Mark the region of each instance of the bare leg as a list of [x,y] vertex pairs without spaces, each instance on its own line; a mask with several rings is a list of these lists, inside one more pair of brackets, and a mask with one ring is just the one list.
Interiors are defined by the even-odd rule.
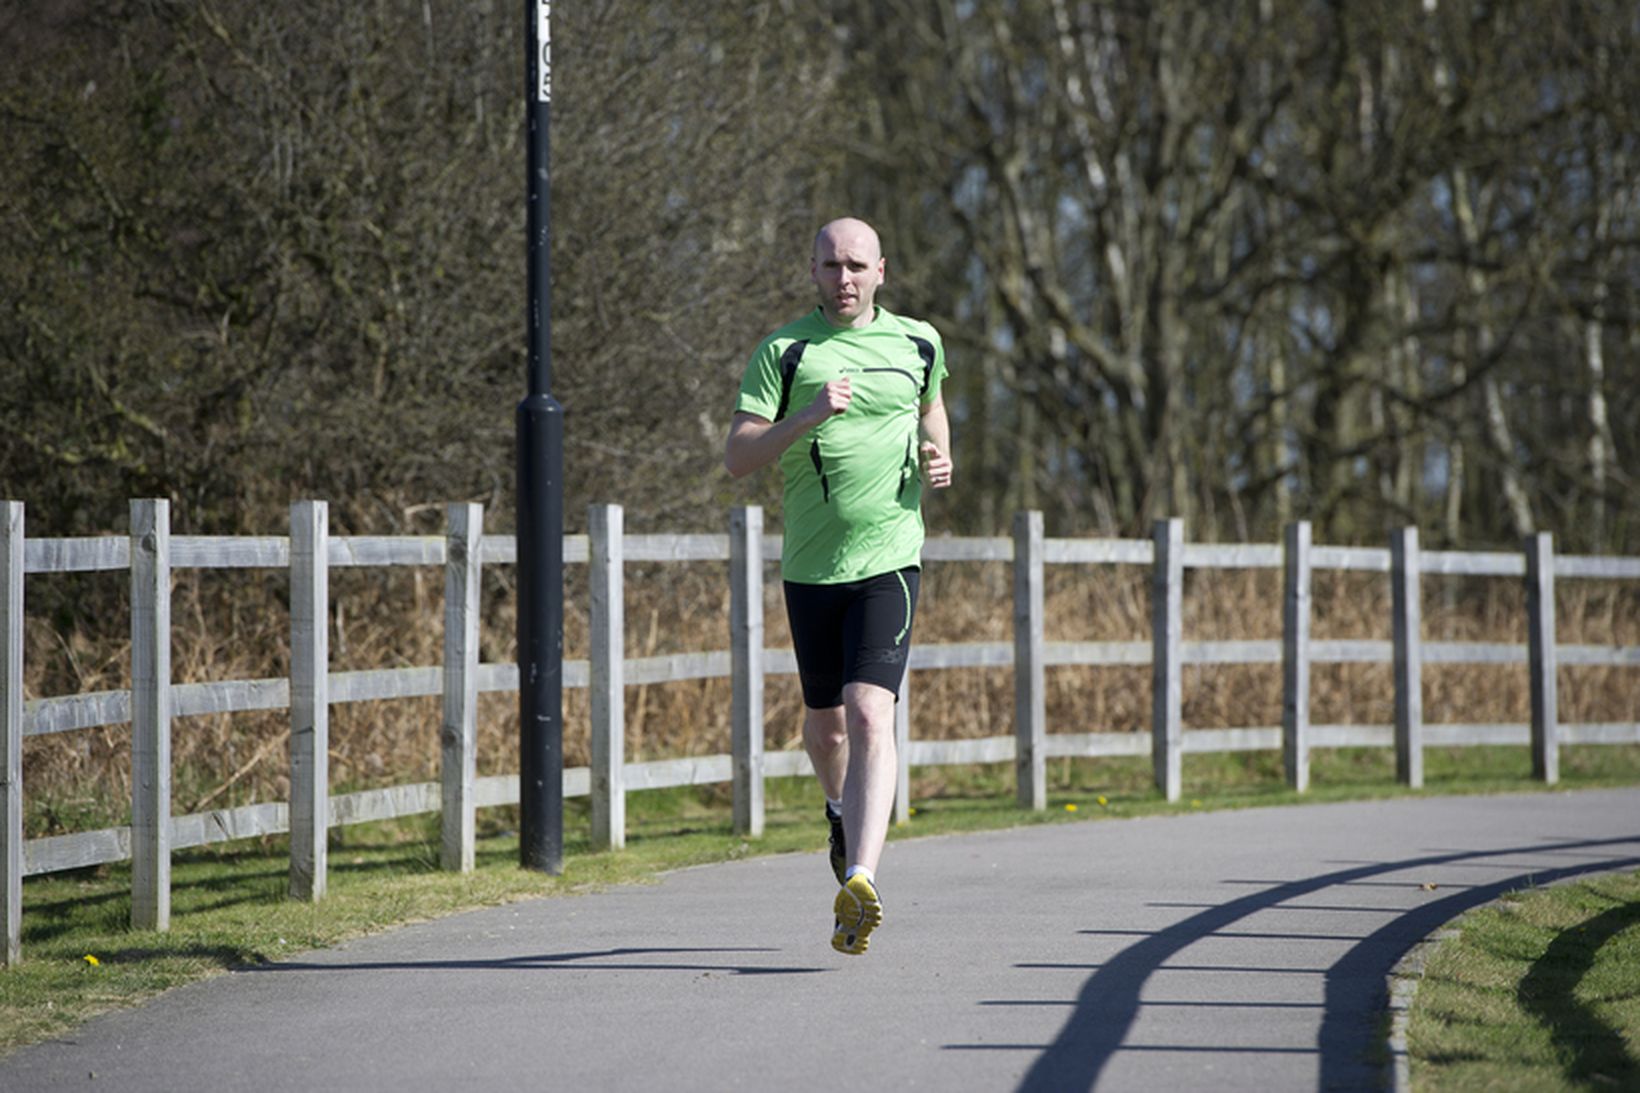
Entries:
[[895,693],[874,684],[857,682],[846,685],[844,693],[846,725],[846,795],[844,799],[844,825],[851,865],[858,865],[875,873],[886,837],[896,789],[897,773],[894,727]]
[[823,792],[829,800],[842,800],[850,753],[849,740],[846,726],[845,706],[823,709],[806,709],[803,730],[804,744]]

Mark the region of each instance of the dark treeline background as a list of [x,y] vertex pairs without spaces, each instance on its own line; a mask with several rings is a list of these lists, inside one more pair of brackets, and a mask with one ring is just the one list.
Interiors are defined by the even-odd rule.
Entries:
[[[718,463],[740,369],[762,333],[809,307],[808,242],[820,221],[850,212],[880,227],[890,267],[881,303],[934,321],[947,341],[959,487],[930,503],[934,529],[995,534],[1019,507],[1044,508],[1053,534],[1143,534],[1157,516],[1183,515],[1192,538],[1274,539],[1287,519],[1314,520],[1318,541],[1381,543],[1388,527],[1417,523],[1427,543],[1512,544],[1530,530],[1553,530],[1563,550],[1640,553],[1640,123],[1640,9],[1630,0],[1280,0],[1208,5],[1195,0],[831,0],[827,3],[588,0],[555,5],[553,31],[554,391],[566,407],[569,521],[595,500],[623,503],[633,529],[715,530],[733,502],[776,502],[772,477],[732,484]],[[130,496],[170,496],[181,532],[277,532],[294,498],[327,498],[337,533],[436,531],[447,500],[485,502],[492,531],[512,526],[513,411],[524,387],[523,5],[497,0],[31,0],[0,8],[0,495],[28,502],[31,535],[121,530]]]

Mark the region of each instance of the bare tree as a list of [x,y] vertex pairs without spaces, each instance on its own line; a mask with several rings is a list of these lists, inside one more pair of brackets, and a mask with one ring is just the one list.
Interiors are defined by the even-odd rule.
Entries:
[[[0,80],[0,115],[17,156],[6,157],[0,220],[19,245],[0,277],[9,307],[0,322],[7,383],[0,397],[0,484],[36,507],[33,526],[71,531],[117,524],[130,494],[176,496],[181,519],[204,529],[277,521],[293,496],[330,497],[338,527],[392,530],[435,519],[442,499],[482,499],[505,520],[512,473],[513,409],[524,392],[522,57],[517,11],[491,3],[425,2],[408,21],[398,9],[321,0],[277,7],[146,0],[125,5],[62,4],[58,24],[5,26],[35,47]],[[553,133],[555,390],[567,408],[570,519],[594,498],[617,498],[633,508],[632,522],[712,519],[724,499],[717,453],[740,366],[760,332],[802,299],[803,251],[833,152],[830,97],[841,61],[822,14],[768,1],[702,15],[689,7],[608,0],[561,7]]]
[[[1640,451],[1640,189],[1636,18],[1618,0],[1382,3],[1269,0],[1239,7],[1119,0],[834,0],[808,7],[772,0],[711,7],[604,0],[560,8],[554,138],[554,391],[566,405],[571,519],[592,499],[619,498],[644,522],[713,524],[734,494],[716,467],[735,382],[750,345],[808,299],[803,242],[819,221],[849,211],[878,223],[891,261],[885,303],[936,320],[947,339],[963,496],[940,514],[965,530],[1002,530],[1017,507],[1048,508],[1056,527],[1142,534],[1156,516],[1186,516],[1195,535],[1268,536],[1300,516],[1334,539],[1380,542],[1386,526],[1417,521],[1437,539],[1507,542],[1542,525],[1572,544],[1618,550],[1640,535],[1633,490]],[[20,382],[0,385],[0,484],[64,533],[118,524],[129,494],[169,493],[198,528],[267,524],[295,494],[331,497],[339,527],[408,527],[445,498],[476,498],[504,511],[512,474],[512,409],[522,392],[522,202],[518,14],[488,0],[397,9],[324,0],[277,7],[157,0],[101,5],[65,0],[40,19],[0,19],[0,46],[23,61],[0,74],[0,122],[15,153],[0,163],[0,224],[15,246],[0,270],[0,368]]]

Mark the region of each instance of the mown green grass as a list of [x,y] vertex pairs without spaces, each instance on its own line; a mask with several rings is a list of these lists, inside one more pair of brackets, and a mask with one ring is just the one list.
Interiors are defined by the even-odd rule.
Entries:
[[[483,811],[475,872],[464,876],[439,871],[437,817],[339,829],[331,835],[328,893],[318,905],[287,898],[287,842],[275,837],[178,853],[173,860],[171,930],[163,933],[130,930],[130,867],[121,865],[30,879],[24,884],[23,963],[0,972],[0,1053],[66,1032],[97,1012],[137,1002],[179,984],[409,922],[532,896],[572,898],[611,885],[648,882],[666,870],[754,855],[821,851],[826,843],[820,798],[811,778],[771,780],[767,785],[765,834],[754,841],[733,834],[728,787],[643,792],[628,796],[628,846],[619,852],[590,852],[585,801],[573,799],[566,807],[564,873],[556,878],[520,869],[512,809]],[[1300,796],[1283,787],[1280,756],[1264,753],[1185,756],[1183,800],[1169,804],[1155,792],[1148,759],[1050,761],[1048,810],[1024,811],[1015,804],[1011,766],[957,767],[917,772],[910,823],[890,833],[896,839],[985,829],[1232,808],[1399,796],[1415,793],[1394,784],[1393,756],[1380,748],[1315,752],[1310,792]],[[1426,794],[1525,791],[1535,788],[1524,748],[1469,748],[1426,752]],[[1640,784],[1640,747],[1564,748],[1562,787]]]
[[1413,1083],[1418,1090],[1640,1090],[1640,871],[1518,893],[1461,917],[1455,935],[1440,943],[1429,958],[1416,998],[1407,1036]]

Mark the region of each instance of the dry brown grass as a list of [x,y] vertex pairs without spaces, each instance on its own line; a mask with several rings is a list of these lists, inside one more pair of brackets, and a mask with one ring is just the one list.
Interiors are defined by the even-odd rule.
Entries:
[[[288,671],[288,619],[284,578],[275,572],[179,572],[173,600],[173,676],[179,682],[277,677]],[[110,575],[31,577],[26,667],[29,696],[119,689],[128,685],[129,641],[121,581]],[[332,667],[339,671],[437,664],[442,656],[442,574],[435,569],[333,571]],[[286,798],[284,712],[181,718],[173,742],[176,812]],[[30,837],[116,822],[129,804],[129,752],[125,725],[30,738],[25,743],[26,824]],[[438,778],[440,701],[427,698],[335,705],[331,711],[332,783],[339,791]],[[727,647],[728,592],[723,564],[634,564],[627,569],[627,655],[638,657]],[[629,687],[627,755],[631,760],[722,753],[729,749],[729,681],[709,680]],[[1149,635],[1148,574],[1140,567],[1051,567],[1046,584],[1049,640],[1145,641]],[[1011,640],[1011,579],[1006,565],[944,562],[927,574],[916,641],[927,644]],[[913,679],[910,710],[918,737],[951,739],[1003,735],[1013,731],[1012,670],[921,672]],[[1048,671],[1047,709],[1052,731],[1143,732],[1150,723],[1150,675],[1148,667],[1061,667]],[[1271,571],[1193,572],[1188,575],[1185,622],[1187,640],[1270,639],[1281,634],[1281,577]],[[1425,640],[1524,642],[1524,597],[1518,581],[1430,578],[1423,603]],[[1279,665],[1192,667],[1185,679],[1184,720],[1192,728],[1280,724],[1282,695]],[[1424,702],[1427,722],[1523,722],[1529,718],[1525,667],[1426,666]],[[1640,645],[1640,586],[1567,580],[1558,589],[1558,639],[1566,643]],[[1313,634],[1318,639],[1388,639],[1389,594],[1382,575],[1317,572]],[[1388,723],[1393,716],[1390,669],[1383,665],[1318,665],[1311,676],[1314,723]],[[1631,721],[1640,715],[1640,673],[1632,669],[1561,668],[1559,699],[1563,721]],[[479,699],[479,773],[515,770],[516,695],[488,694]],[[498,568],[485,576],[482,658],[503,664],[516,658],[511,573]],[[795,678],[775,676],[766,687],[769,748],[797,747],[802,710]],[[587,655],[585,571],[573,566],[568,573],[565,657]],[[589,710],[585,691],[565,690],[565,762],[587,763]],[[771,566],[765,605],[767,644],[790,647],[780,590]]]

